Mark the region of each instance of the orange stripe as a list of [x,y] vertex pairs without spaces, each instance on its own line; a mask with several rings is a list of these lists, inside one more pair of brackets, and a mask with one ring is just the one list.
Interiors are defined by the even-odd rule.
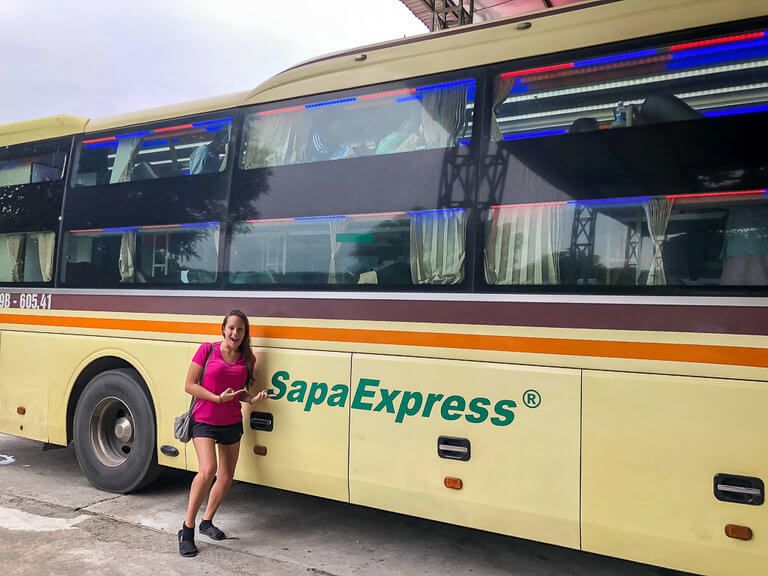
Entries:
[[[632,342],[500,336],[488,335],[355,329],[269,326],[252,326],[252,336],[259,338],[300,340],[465,349],[524,353],[700,363],[758,367],[768,367],[768,353],[765,349],[748,347]],[[8,314],[0,314],[1,323],[37,326],[50,326],[183,334],[219,335],[220,325],[211,323],[72,317]]]

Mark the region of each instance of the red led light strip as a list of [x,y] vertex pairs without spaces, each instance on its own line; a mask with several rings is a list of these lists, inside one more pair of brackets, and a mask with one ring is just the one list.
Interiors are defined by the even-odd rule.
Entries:
[[765,37],[765,31],[727,37],[725,37],[693,42],[674,45],[669,47],[669,51],[677,51],[708,46],[720,44],[737,42]]
[[174,131],[191,128],[193,127],[193,124],[184,124],[186,125],[181,125],[162,128],[154,129],[153,132],[156,133],[162,133]]
[[553,71],[569,69],[576,67],[575,66],[574,62],[554,65],[507,72],[502,74],[501,77],[504,78],[523,76]]

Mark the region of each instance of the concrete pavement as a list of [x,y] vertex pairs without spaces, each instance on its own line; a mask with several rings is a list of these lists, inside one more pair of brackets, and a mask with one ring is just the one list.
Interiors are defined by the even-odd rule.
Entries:
[[72,448],[43,451],[40,443],[0,435],[0,563],[6,576],[51,574],[84,576],[110,574],[144,574],[162,570],[163,575],[232,574],[358,576],[426,575],[453,576],[472,574],[495,576],[651,576],[679,574],[660,569],[541,544],[246,484],[236,483],[217,516],[217,523],[232,538],[218,543],[198,535],[199,557],[185,560],[177,554],[176,533],[181,523],[191,474],[166,470],[157,483],[140,493],[126,496],[103,493],[90,486],[78,468]]

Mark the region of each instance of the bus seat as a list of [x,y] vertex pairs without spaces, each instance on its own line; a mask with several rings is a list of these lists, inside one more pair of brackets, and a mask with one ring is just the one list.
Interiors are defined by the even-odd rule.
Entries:
[[580,117],[575,120],[570,126],[568,130],[569,133],[594,131],[599,130],[599,124],[596,118],[590,117]]
[[152,179],[158,179],[159,176],[152,166],[146,161],[137,164],[131,169],[130,178],[131,181]]
[[640,109],[640,124],[646,124],[661,123],[696,119],[702,116],[682,100],[674,95],[664,93],[650,94],[643,103]]

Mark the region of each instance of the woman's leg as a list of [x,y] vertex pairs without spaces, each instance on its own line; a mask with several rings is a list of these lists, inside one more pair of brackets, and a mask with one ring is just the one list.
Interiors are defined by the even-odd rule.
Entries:
[[190,491],[189,501],[184,523],[188,528],[194,528],[197,513],[203,501],[211,489],[211,485],[217,473],[217,465],[214,441],[212,438],[196,437],[192,439],[199,463],[199,471],[193,480]]
[[235,444],[218,446],[219,466],[215,482],[210,492],[206,508],[203,515],[203,520],[211,521],[224,498],[227,494],[232,484],[235,468],[238,460],[239,452],[239,442]]

